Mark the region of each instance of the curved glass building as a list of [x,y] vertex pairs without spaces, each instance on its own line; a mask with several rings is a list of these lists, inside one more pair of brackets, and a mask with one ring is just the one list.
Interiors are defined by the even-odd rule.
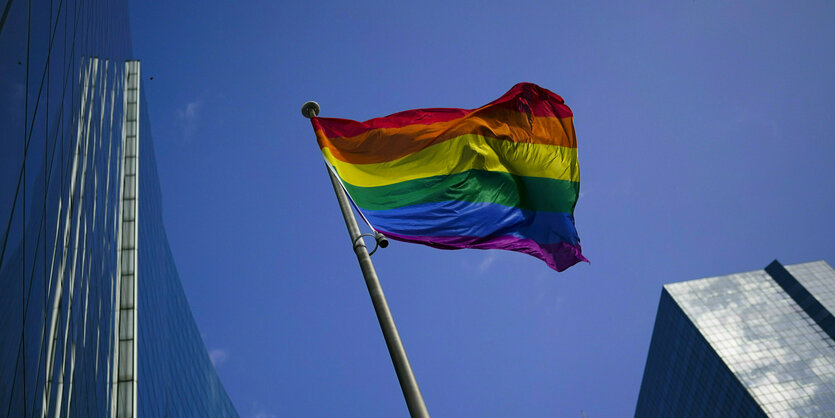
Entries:
[[188,305],[167,240],[161,216],[160,188],[145,101],[142,92],[141,64],[132,58],[127,1],[36,0],[28,2],[8,0],[0,4],[0,275],[0,416],[238,416],[210,360]]

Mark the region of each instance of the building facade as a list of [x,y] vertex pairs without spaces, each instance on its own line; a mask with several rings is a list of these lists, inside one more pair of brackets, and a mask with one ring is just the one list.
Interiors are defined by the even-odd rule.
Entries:
[[726,416],[743,417],[779,416],[816,417],[835,417],[835,316],[835,271],[824,261],[785,266],[774,260],[767,269],[664,285],[636,409],[636,417]]
[[200,416],[238,416],[207,353],[187,302],[168,243],[162,221],[160,187],[139,62],[132,58],[127,1],[36,0],[29,2],[6,1],[0,10],[0,259],[0,416]]

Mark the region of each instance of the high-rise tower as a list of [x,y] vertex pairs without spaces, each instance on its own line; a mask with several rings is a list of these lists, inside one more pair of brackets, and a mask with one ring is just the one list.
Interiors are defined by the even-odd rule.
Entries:
[[762,270],[664,285],[662,293],[636,410],[637,417],[722,416],[747,417],[772,416],[835,416],[835,317],[835,271],[823,261],[785,266],[775,261]]
[[161,216],[160,187],[146,103],[142,93],[140,62],[132,59],[126,1],[85,2],[39,0],[30,3],[7,1],[0,14],[0,183],[0,416],[237,416],[235,410],[216,373],[190,311],[166,237]]

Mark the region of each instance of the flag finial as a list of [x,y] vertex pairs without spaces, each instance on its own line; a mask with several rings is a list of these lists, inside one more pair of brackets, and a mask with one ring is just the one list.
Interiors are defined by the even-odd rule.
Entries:
[[320,107],[318,103],[314,101],[307,101],[302,107],[301,111],[304,117],[309,119],[318,115],[320,111]]

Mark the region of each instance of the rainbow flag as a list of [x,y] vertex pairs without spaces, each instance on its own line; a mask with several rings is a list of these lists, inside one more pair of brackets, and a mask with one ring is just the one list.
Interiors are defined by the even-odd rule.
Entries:
[[343,119],[315,117],[311,119],[320,148],[355,204],[374,227],[392,239],[423,244],[442,249],[502,249],[526,253],[544,261],[558,272],[586,259],[582,254],[573,214],[579,191],[579,168],[572,112],[559,95],[533,84],[520,82],[497,100],[473,110],[444,108],[410,110],[362,122]]

